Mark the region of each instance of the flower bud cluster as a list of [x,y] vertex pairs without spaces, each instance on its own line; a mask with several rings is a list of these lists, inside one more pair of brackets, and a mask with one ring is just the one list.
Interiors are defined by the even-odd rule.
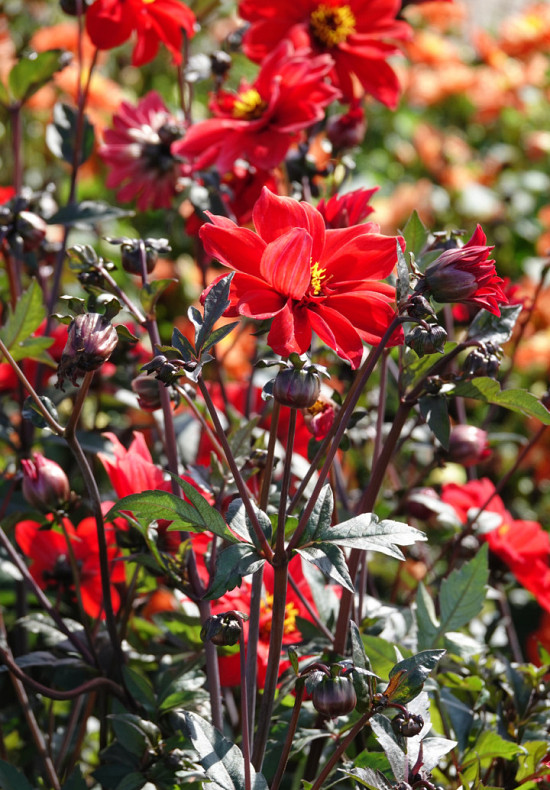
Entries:
[[102,364],[108,360],[116,347],[118,340],[117,331],[103,315],[96,313],[83,313],[74,318],[69,327],[67,341],[58,368],[58,380],[57,387],[63,390],[64,379],[68,378],[73,385],[78,386],[77,377],[86,373],[97,370]]

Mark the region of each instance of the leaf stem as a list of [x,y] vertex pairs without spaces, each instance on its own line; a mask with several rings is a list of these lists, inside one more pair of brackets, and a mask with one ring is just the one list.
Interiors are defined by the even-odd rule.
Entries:
[[283,777],[290,753],[299,718],[299,715],[305,691],[305,683],[302,681],[297,684],[295,699],[291,719],[289,725],[288,730],[283,749],[275,775],[271,784],[270,790],[278,790],[281,780]]

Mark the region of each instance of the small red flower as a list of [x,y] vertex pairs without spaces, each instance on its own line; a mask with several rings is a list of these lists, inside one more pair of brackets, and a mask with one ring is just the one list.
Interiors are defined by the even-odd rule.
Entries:
[[243,49],[246,55],[256,62],[262,62],[282,39],[292,40],[296,47],[308,47],[314,54],[329,53],[335,63],[330,78],[340,88],[346,100],[353,101],[366,92],[393,109],[398,103],[399,85],[396,75],[387,62],[388,57],[398,51],[395,41],[408,39],[412,33],[408,23],[395,19],[401,8],[401,0],[242,0],[239,6],[239,15],[252,24],[243,39]]
[[195,16],[191,10],[179,0],[96,0],[86,12],[86,28],[92,42],[100,49],[110,49],[125,43],[134,31],[137,37],[137,42],[132,55],[132,64],[139,67],[152,60],[157,53],[161,41],[171,53],[174,60],[178,64],[182,62],[183,30],[190,39],[195,33]]
[[494,246],[486,246],[487,239],[480,225],[477,225],[476,231],[464,246],[446,250],[426,269],[424,276],[419,282],[416,289],[416,293],[427,293],[440,303],[458,303],[474,305],[483,308],[496,315],[500,315],[499,303],[506,304],[508,299],[501,286],[504,281],[496,273],[494,260],[487,259]]
[[174,151],[187,157],[197,157],[195,167],[199,169],[214,163],[221,173],[231,171],[236,160],[243,158],[259,169],[268,170],[280,164],[298,133],[324,118],[324,110],[341,93],[326,82],[325,78],[332,66],[332,59],[327,55],[312,56],[305,50],[298,51],[288,42],[281,42],[265,59],[253,85],[243,80],[237,92],[219,91],[210,102],[210,109],[216,117],[197,123],[188,130],[183,140],[174,146]]
[[[326,229],[322,214],[307,203],[274,195],[265,188],[253,211],[253,220],[257,233],[239,227],[224,217],[209,215],[212,224],[202,226],[201,236],[207,252],[235,271],[230,294],[231,305],[225,315],[241,315],[257,319],[273,319],[267,342],[275,352],[285,357],[294,352],[300,355],[309,349],[314,331],[329,348],[358,368],[363,354],[363,341],[377,345],[395,315],[391,304],[394,299],[394,288],[381,281],[394,270],[397,238],[383,236],[373,231],[373,226],[359,225],[344,229]],[[400,342],[402,334],[396,333],[392,342]]]
[[370,189],[358,189],[342,195],[334,195],[326,201],[323,199],[318,203],[317,208],[323,216],[327,228],[346,228],[352,225],[358,225],[367,217],[374,212],[374,208],[369,205],[369,201],[378,188],[378,186]]
[[[74,581],[67,541],[67,537],[70,542],[78,570],[83,608],[87,614],[94,618],[103,616],[104,608],[102,591],[97,533],[95,518],[84,518],[76,529],[68,519],[63,520],[67,536],[52,529],[44,529],[44,525],[30,520],[21,521],[16,525],[15,534],[18,545],[27,558],[31,560],[30,573],[40,588],[46,590],[55,590],[74,599]],[[107,526],[108,552],[110,564],[111,599],[114,612],[118,611],[121,602],[115,584],[125,582],[124,563],[115,561],[118,551],[114,542],[114,533],[112,527]]]
[[121,203],[136,199],[138,209],[143,212],[149,208],[170,208],[176,193],[176,183],[186,170],[183,161],[174,153],[174,143],[183,135],[183,129],[156,92],[151,91],[135,107],[123,101],[113,119],[113,128],[105,130],[103,143],[98,152],[109,168],[106,184],[108,188],[119,188],[117,198]]

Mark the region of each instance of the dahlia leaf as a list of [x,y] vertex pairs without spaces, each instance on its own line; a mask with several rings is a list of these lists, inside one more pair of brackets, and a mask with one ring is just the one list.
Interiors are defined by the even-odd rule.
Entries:
[[232,545],[220,552],[217,558],[214,579],[206,597],[210,600],[216,600],[242,583],[244,577],[257,571],[264,565],[265,561],[250,544],[239,542]]
[[[250,544],[255,544],[258,549],[256,533],[253,528],[242,499],[238,498],[231,502],[227,510],[227,520],[231,531]],[[270,542],[272,537],[272,524],[268,515],[263,511],[258,508],[252,503],[253,508],[263,532],[268,542]]]
[[315,535],[324,533],[330,528],[334,506],[334,500],[331,487],[326,484],[322,489],[316,501],[312,512],[309,518],[300,542],[301,546],[315,539]]
[[408,266],[400,244],[398,239],[396,243],[397,257],[397,272],[396,295],[396,301],[398,306],[401,306],[407,299],[411,291],[410,278]]
[[510,339],[517,320],[522,312],[523,306],[520,304],[516,305],[504,305],[500,307],[500,316],[495,315],[486,310],[480,310],[473,320],[469,328],[467,335],[467,339],[474,339],[481,342],[490,342],[496,345],[502,345]]
[[[18,353],[18,346],[25,342],[30,340],[30,336],[39,326],[45,317],[46,313],[42,298],[41,291],[37,281],[33,279],[30,284],[28,289],[21,294],[14,309],[8,308],[8,319],[0,331],[0,337],[13,356]],[[16,357],[16,359],[21,359],[24,354]]]
[[238,326],[240,322],[232,322],[232,323],[218,328],[213,331],[210,335],[208,339],[204,344],[202,348],[202,354],[208,351],[215,345],[232,332],[234,328]]
[[449,446],[450,432],[450,423],[448,411],[447,398],[440,396],[426,396],[419,399],[419,408],[421,413],[430,429],[443,448],[447,450]]
[[90,227],[102,222],[128,216],[133,216],[133,211],[121,209],[110,205],[104,201],[98,200],[84,200],[79,203],[73,204],[69,204],[60,208],[55,214],[47,219],[48,224],[59,224],[67,227],[76,226]]
[[525,390],[515,389],[501,390],[499,382],[489,377],[481,377],[468,381],[458,382],[454,387],[453,393],[458,396],[480,400],[486,403],[491,403],[524,415],[537,418],[544,425],[550,425],[550,413],[535,395]]
[[0,787],[4,788],[4,790],[33,790],[31,785],[23,774],[15,767],[4,760],[0,760]]
[[389,699],[390,703],[405,705],[413,699],[422,691],[424,683],[446,651],[441,649],[435,650],[426,650],[403,660],[394,665],[389,674],[389,683],[384,693]]
[[[428,233],[427,229],[422,222],[416,210],[414,210],[408,220],[402,233],[406,243],[406,248],[409,253],[413,253],[415,258],[419,258],[426,244],[428,237]],[[399,258],[399,250],[398,255]]]
[[197,353],[200,354],[209,339],[214,327],[214,324],[219,320],[230,304],[229,298],[229,292],[234,273],[231,273],[217,282],[209,289],[204,302],[204,318],[199,326],[194,322],[197,329],[197,334],[195,342]]
[[65,68],[72,61],[72,56],[68,51],[58,49],[38,53],[32,53],[28,56],[20,59],[11,69],[8,79],[9,89],[15,101],[21,103],[25,101],[51,79],[55,73]]
[[160,296],[174,283],[178,281],[173,278],[165,278],[163,279],[154,280],[143,285],[140,290],[140,301],[144,311],[148,314],[154,314],[155,306]]
[[404,554],[396,547],[410,545],[418,541],[427,539],[424,533],[404,523],[387,519],[380,521],[374,513],[365,513],[337,525],[325,527],[316,534],[316,540],[347,547],[376,551],[398,559],[404,559]]
[[338,546],[327,542],[320,542],[312,545],[296,549],[296,552],[305,559],[320,569],[325,575],[334,580],[343,587],[351,592],[355,591],[348,569],[345,556]]
[[[59,102],[53,108],[53,122],[46,127],[46,144],[50,151],[59,159],[71,164],[75,161],[75,152],[74,143],[77,138],[76,130],[79,122],[77,110],[69,105]],[[82,164],[89,158],[93,150],[95,138],[94,128],[85,113],[82,119],[81,146],[78,156],[78,163]]]

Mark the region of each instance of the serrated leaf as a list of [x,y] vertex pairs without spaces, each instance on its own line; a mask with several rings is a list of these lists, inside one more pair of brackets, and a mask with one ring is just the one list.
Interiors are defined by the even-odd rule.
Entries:
[[[50,151],[58,158],[70,164],[74,163],[75,155],[74,146],[78,121],[78,113],[75,108],[67,104],[59,102],[54,105],[53,114],[53,122],[46,127],[46,143]],[[92,153],[95,139],[94,128],[85,114],[82,119],[82,139],[78,162],[80,164],[84,163]]]
[[389,683],[384,692],[389,698],[390,702],[405,705],[417,696],[422,690],[424,683],[445,652],[445,650],[425,650],[395,664],[389,674]]
[[32,359],[43,363],[52,367],[56,367],[56,364],[52,358],[46,351],[54,342],[54,338],[41,336],[37,337],[31,337],[23,341],[17,345],[11,350],[11,354],[14,360],[18,361],[22,359]]
[[[256,548],[260,548],[257,537],[247,513],[243,502],[239,497],[231,502],[227,510],[227,518],[230,529],[245,541],[256,546]],[[251,503],[267,541],[271,543],[272,533],[272,524],[268,515],[253,503]]]
[[418,647],[422,649],[432,647],[436,642],[436,636],[438,632],[439,624],[437,618],[433,601],[427,589],[421,581],[418,586],[416,600],[416,617],[418,633]]
[[[199,761],[205,771],[210,782],[208,786],[215,790],[245,790],[244,758],[240,749],[225,737],[207,721],[196,714],[188,711],[170,715],[170,720],[174,729],[182,731],[192,744],[199,757]],[[251,790],[268,790],[268,785],[263,775],[259,773],[250,765]]]
[[330,527],[333,515],[334,507],[334,500],[332,491],[330,485],[326,484],[322,489],[316,501],[299,544],[304,545],[313,540],[317,533],[319,534],[323,533]]
[[473,559],[466,563],[460,568],[453,570],[451,574],[442,581],[439,599],[440,605],[440,627],[447,631],[454,631],[468,623],[480,613],[486,597],[486,586],[489,578],[488,561],[488,544],[483,544]]
[[204,316],[202,324],[198,330],[195,341],[196,350],[200,353],[209,338],[215,324],[226,310],[230,303],[228,296],[234,273],[230,273],[213,284],[208,292],[204,301]]
[[450,423],[447,400],[444,396],[424,396],[419,399],[419,409],[428,426],[443,448],[447,450],[449,446],[450,430]]
[[0,759],[0,787],[4,790],[33,790],[33,788],[24,775],[17,768],[3,760]]
[[[352,658],[355,669],[367,670],[370,674],[370,662],[367,656],[359,629],[355,622],[351,619],[350,624],[350,633],[352,649]],[[353,680],[357,698],[357,708],[360,713],[366,712],[370,704],[371,689],[367,674],[366,676],[363,672],[354,672],[353,676]]]
[[71,54],[60,49],[37,53],[32,52],[29,56],[21,58],[11,69],[8,79],[8,86],[13,99],[19,102],[24,102],[45,84],[50,81],[54,74],[67,66],[71,60]]
[[173,522],[168,529],[199,533],[207,530],[213,532],[229,542],[234,543],[238,540],[229,530],[221,514],[213,508],[192,485],[177,478],[178,482],[184,490],[186,497],[192,501],[187,502],[168,492],[157,490],[152,490],[130,495],[123,498],[116,503],[105,517],[107,521],[112,520],[116,513],[131,512],[138,521],[148,524],[159,519],[164,519]]
[[43,303],[42,293],[37,281],[32,280],[27,290],[22,293],[18,300],[14,310],[9,309],[7,321],[0,331],[0,336],[8,349],[16,351],[18,345],[27,340],[40,325],[46,315],[46,309]]
[[110,205],[104,201],[83,200],[79,203],[73,204],[69,204],[61,208],[52,216],[48,218],[47,222],[52,225],[59,224],[67,227],[76,226],[90,227],[100,223],[121,218],[134,215],[133,211],[121,209]]
[[413,211],[406,224],[402,234],[405,240],[407,252],[412,252],[416,258],[420,257],[428,238],[428,232],[421,220],[416,210]]
[[206,598],[210,600],[215,600],[241,584],[244,577],[258,571],[263,565],[266,559],[259,555],[254,547],[247,543],[236,543],[222,550],[217,557],[214,577]]
[[519,305],[505,305],[500,308],[500,316],[497,316],[485,310],[480,310],[472,322],[468,330],[467,338],[485,342],[491,342],[497,345],[502,345],[510,339],[517,320],[522,311],[523,307],[520,303]]
[[326,542],[318,542],[313,545],[296,549],[296,553],[320,569],[325,575],[334,580],[343,587],[351,592],[355,591],[348,569],[345,556],[341,550],[337,545]]
[[174,327],[171,341],[172,345],[180,354],[184,361],[192,361],[196,359],[196,351],[191,343],[181,332],[177,327]]
[[425,771],[429,772],[436,768],[442,758],[457,746],[457,741],[441,737],[433,736],[422,739],[422,746],[423,768]]
[[231,323],[220,327],[212,332],[207,340],[202,347],[202,354],[210,350],[210,349],[233,331],[239,324],[239,322],[233,322]]
[[407,756],[397,741],[397,737],[394,733],[389,719],[382,714],[377,714],[371,718],[370,722],[372,729],[388,760],[397,782],[405,782],[409,773]]
[[536,418],[546,425],[550,425],[550,413],[536,397],[526,390],[518,389],[501,390],[500,385],[497,381],[488,377],[482,377],[468,381],[458,382],[454,387],[453,394],[464,397],[476,399],[488,403],[494,404],[518,413]]
[[147,315],[154,315],[155,306],[159,298],[167,289],[171,285],[178,281],[173,278],[166,278],[162,279],[157,279],[147,283],[140,288],[140,302]]
[[151,683],[148,679],[131,668],[123,665],[122,669],[124,684],[131,697],[137,701],[152,715],[156,710],[156,697]]
[[397,546],[411,545],[417,541],[427,539],[424,533],[404,523],[387,519],[382,521],[373,513],[365,513],[334,526],[321,529],[315,536],[316,542],[320,540],[324,543],[332,543],[347,547],[376,551],[398,559],[404,560],[404,556]]
[[136,756],[141,758],[144,754],[146,750],[154,748],[160,739],[161,735],[160,730],[153,722],[145,720],[134,714],[125,713],[123,714],[112,714],[108,717],[111,721],[114,732],[118,740],[125,749]]
[[512,741],[506,740],[500,736],[497,732],[485,730],[477,739],[471,750],[464,756],[461,767],[463,771],[479,760],[483,763],[487,764],[487,762],[496,758],[501,758],[505,760],[511,760],[521,753],[525,753],[525,749],[520,745]]
[[364,768],[358,767],[348,771],[343,771],[344,775],[351,777],[359,786],[369,788],[369,790],[391,790],[395,786],[389,782],[381,772],[372,769],[368,767]]

